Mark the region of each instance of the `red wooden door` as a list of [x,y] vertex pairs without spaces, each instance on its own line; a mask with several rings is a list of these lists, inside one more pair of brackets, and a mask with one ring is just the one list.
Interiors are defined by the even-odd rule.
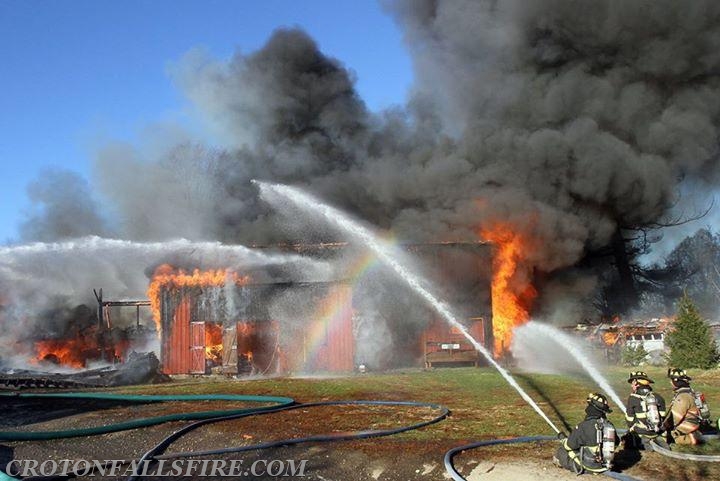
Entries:
[[191,367],[190,372],[194,374],[205,374],[205,322],[191,322],[190,328],[191,348]]

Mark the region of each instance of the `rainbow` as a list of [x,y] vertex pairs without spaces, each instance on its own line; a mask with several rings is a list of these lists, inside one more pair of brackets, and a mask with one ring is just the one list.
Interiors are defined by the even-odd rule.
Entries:
[[321,364],[328,339],[332,339],[335,332],[343,328],[343,322],[352,316],[352,303],[353,287],[359,283],[373,268],[380,264],[374,253],[369,251],[360,256],[353,262],[348,270],[348,285],[344,285],[339,289],[332,289],[329,295],[318,303],[317,309],[311,318],[310,327],[305,335],[304,369],[311,372],[317,366]]

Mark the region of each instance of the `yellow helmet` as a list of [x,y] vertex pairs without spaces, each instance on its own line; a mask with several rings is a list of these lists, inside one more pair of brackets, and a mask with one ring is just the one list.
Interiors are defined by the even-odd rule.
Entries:
[[586,400],[589,405],[592,405],[598,409],[606,413],[613,412],[609,405],[606,396],[602,394],[598,393],[589,393]]
[[667,374],[668,378],[673,380],[690,381],[692,378],[688,376],[684,369],[676,368],[669,368]]
[[632,383],[635,379],[639,384],[648,385],[655,382],[649,378],[647,374],[643,371],[634,371],[631,372],[627,381],[628,383]]

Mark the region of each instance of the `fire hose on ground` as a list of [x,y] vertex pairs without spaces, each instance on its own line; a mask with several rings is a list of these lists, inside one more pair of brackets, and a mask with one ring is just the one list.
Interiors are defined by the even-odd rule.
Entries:
[[[228,410],[189,412],[141,419],[103,426],[59,431],[29,432],[6,431],[0,433],[0,440],[13,441],[44,440],[96,435],[150,426],[172,421],[196,421],[165,438],[142,456],[139,463],[163,460],[235,453],[302,444],[359,439],[386,436],[420,428],[441,421],[449,415],[449,409],[437,404],[407,401],[331,401],[307,403],[296,403],[289,397],[242,395],[131,395],[100,393],[22,393],[0,393],[4,397],[92,399],[140,402],[152,402],[213,400],[272,403],[268,406]],[[369,405],[425,407],[440,410],[439,414],[432,419],[393,429],[360,431],[278,440],[253,445],[198,451],[163,454],[172,443],[189,432],[205,425],[248,417],[310,407],[346,405]],[[488,440],[453,448],[445,454],[444,461],[446,471],[456,481],[466,481],[454,468],[453,459],[460,452],[487,446],[556,440],[557,436],[525,436],[516,438]],[[720,455],[702,455],[675,452],[651,442],[650,447],[659,454],[677,459],[706,462],[720,462]],[[636,478],[607,470],[606,475],[618,480],[631,481]],[[16,479],[0,471],[0,481],[15,481]],[[132,476],[127,481],[133,481],[136,477]]]
[[[664,456],[676,459],[703,462],[720,462],[720,455],[703,455],[697,454],[676,452],[666,448],[653,441],[652,440],[649,444],[652,450]],[[717,439],[719,435],[702,435],[701,439],[706,442],[711,439]]]
[[[142,456],[139,463],[152,462],[163,459],[173,459],[241,452],[301,444],[360,439],[393,435],[433,424],[445,419],[451,412],[445,407],[437,404],[407,401],[330,401],[307,403],[296,403],[288,397],[233,395],[183,395],[175,396],[129,395],[91,393],[16,394],[0,393],[1,396],[42,397],[94,399],[147,402],[182,400],[220,400],[275,403],[274,405],[225,411],[207,411],[169,415],[142,419],[99,427],[47,432],[0,432],[0,440],[12,441],[45,440],[103,434],[159,424],[164,422],[182,420],[196,420],[191,424],[186,426],[168,436]],[[204,425],[233,420],[256,415],[269,414],[297,409],[324,406],[349,406],[352,405],[425,407],[440,411],[431,419],[392,429],[356,431],[280,440],[247,446],[243,446],[204,451],[163,454],[172,443],[184,435]],[[17,481],[16,479],[0,471],[0,481]],[[35,479],[49,479],[46,477],[39,477]],[[137,479],[134,475],[129,480]]]
[[[1,397],[24,398],[86,399],[145,402],[189,401],[208,400],[233,401],[264,403],[272,403],[268,406],[218,411],[206,411],[183,413],[146,418],[109,425],[78,429],[54,431],[30,432],[4,431],[0,432],[0,440],[9,441],[25,441],[46,440],[103,434],[151,426],[173,421],[182,421],[204,419],[243,414],[251,414],[294,404],[294,400],[286,397],[268,396],[234,395],[130,395],[103,393],[0,393]],[[16,481],[16,479],[0,471],[0,481]]]
[[[558,436],[539,435],[541,436],[529,436],[501,439],[487,440],[457,447],[450,450],[444,455],[444,463],[446,471],[454,481],[467,481],[454,467],[453,460],[456,455],[462,452],[478,448],[498,445],[527,443],[530,442],[543,442],[557,440]],[[663,447],[651,440],[649,444],[654,451],[662,455],[676,459],[682,460],[704,462],[720,462],[720,455],[701,455],[689,453],[680,453]],[[602,474],[623,481],[635,481],[637,479],[617,472],[607,471]],[[701,440],[706,441],[712,439],[717,439],[719,435],[703,435]]]
[[[306,443],[313,443],[363,439],[393,435],[427,426],[438,422],[446,418],[451,413],[446,407],[431,403],[404,401],[326,401],[322,402],[303,403],[260,412],[199,421],[190,425],[167,437],[143,455],[140,462],[183,458],[226,454],[288,446]],[[432,419],[397,428],[382,430],[369,430],[346,433],[330,434],[280,440],[252,445],[217,449],[211,450],[163,454],[166,449],[176,440],[191,431],[207,424],[237,419],[248,416],[269,414],[303,408],[325,406],[347,406],[349,405],[395,406],[426,407],[439,410],[439,414]],[[134,481],[136,477],[132,476],[126,481]]]
[[[501,439],[486,440],[454,448],[448,451],[444,457],[444,463],[446,471],[454,481],[467,481],[455,468],[453,462],[454,457],[458,454],[465,451],[482,447],[510,444],[516,444],[532,442],[543,442],[557,440],[558,436],[539,435],[541,436],[529,436]],[[637,479],[617,472],[607,471],[602,474],[618,480],[623,481],[638,481]]]
[[0,440],[15,441],[47,440],[104,434],[160,424],[173,421],[188,421],[260,412],[294,404],[294,400],[287,397],[267,396],[214,394],[202,395],[131,395],[104,393],[0,393],[1,397],[24,398],[87,399],[140,402],[197,401],[227,401],[261,403],[272,403],[268,406],[218,411],[205,411],[180,413],[140,419],[109,425],[69,430],[32,432],[0,431]]

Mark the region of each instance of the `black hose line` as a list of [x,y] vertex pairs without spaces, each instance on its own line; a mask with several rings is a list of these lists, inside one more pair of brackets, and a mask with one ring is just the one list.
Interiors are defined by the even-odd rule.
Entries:
[[[432,403],[405,401],[384,401],[353,400],[349,401],[331,401],[291,404],[269,409],[246,412],[206,419],[194,422],[178,430],[165,438],[143,455],[136,466],[143,466],[143,463],[151,463],[163,459],[174,459],[248,451],[295,445],[305,443],[313,443],[350,440],[387,436],[421,428],[438,422],[446,418],[450,413],[449,409],[444,406]],[[381,430],[368,430],[279,440],[251,445],[218,449],[214,450],[163,454],[172,443],[186,434],[202,426],[215,423],[240,419],[251,416],[268,414],[304,408],[317,407],[322,406],[396,406],[425,407],[441,411],[436,416],[428,420],[397,428]],[[24,479],[27,481],[46,481],[59,478],[55,476],[35,476]],[[73,478],[78,475],[74,471],[62,476],[63,479]],[[138,475],[134,474],[126,479],[132,481],[138,479]],[[131,464],[134,460],[126,460],[123,465]]]
[[468,481],[458,473],[453,464],[453,460],[456,455],[467,450],[488,446],[519,443],[530,442],[547,441],[557,439],[557,436],[526,436],[524,437],[520,437],[504,439],[496,439],[476,442],[474,443],[453,448],[446,452],[444,459],[444,463],[447,473],[451,476],[454,481]]
[[[222,416],[196,421],[178,430],[165,438],[143,455],[138,462],[138,466],[163,460],[217,455],[267,449],[301,444],[363,439],[387,436],[421,428],[438,422],[446,418],[450,413],[449,409],[439,404],[405,401],[350,400],[352,401],[330,401],[288,404],[280,406]],[[326,406],[396,406],[427,407],[441,412],[432,419],[393,429],[379,430],[370,430],[321,435],[272,441],[252,445],[223,448],[211,450],[183,452],[164,454],[173,442],[190,432],[205,425],[240,419],[247,417],[270,414],[304,408]],[[454,481],[467,481],[457,471],[453,464],[454,457],[464,451],[487,446],[557,440],[558,436],[537,435],[502,439],[487,440],[453,448],[444,455],[444,464],[447,472]],[[650,442],[651,449],[662,455],[683,460],[713,462],[720,462],[720,455],[701,455],[674,452],[660,446],[654,442]],[[605,475],[621,481],[637,481],[637,479],[621,473],[606,471]],[[57,478],[57,476],[25,478],[25,481],[46,481]],[[66,479],[76,477],[78,473],[68,473],[61,478]],[[126,481],[136,481],[140,476],[133,474]],[[717,435],[703,435],[704,440],[717,438]],[[135,460],[126,460],[125,464],[130,464]]]
[[[154,459],[171,459],[209,455],[214,455],[287,446],[311,442],[324,442],[348,440],[387,436],[397,434],[436,423],[446,418],[451,412],[444,406],[428,403],[392,401],[328,401],[301,404],[280,408],[275,411],[284,411],[302,408],[324,406],[357,405],[375,405],[398,406],[426,407],[441,410],[437,416],[429,420],[397,428],[382,430],[371,430],[350,432],[336,434],[322,435],[300,438],[293,438],[262,443],[254,445],[193,452],[175,453],[163,455],[159,454]],[[268,414],[268,412],[258,412],[257,415]]]
[[[509,444],[514,444],[530,442],[541,442],[557,440],[559,436],[544,436],[529,436],[501,439],[497,439],[482,441],[454,448],[448,451],[444,457],[444,463],[446,471],[454,481],[467,481],[463,476],[458,473],[453,464],[453,458],[461,452],[472,449],[489,446]],[[603,474],[621,481],[640,481],[635,478],[619,473],[606,470]]]
[[[266,449],[300,444],[362,439],[392,435],[416,429],[436,423],[446,418],[450,413],[449,409],[438,404],[406,401],[360,401],[329,401],[295,404],[265,411],[228,416],[195,422],[181,429],[167,437],[143,455],[138,466],[147,461],[151,462],[163,459],[173,459],[224,454]],[[325,406],[349,406],[347,405],[396,406],[425,407],[440,410],[439,414],[432,419],[410,425],[392,429],[359,431],[346,433],[286,439],[252,445],[217,449],[213,450],[173,453],[163,455],[164,451],[176,440],[187,433],[204,425],[243,418],[248,416],[269,414],[303,408]],[[127,478],[127,481],[134,481],[139,477],[132,475]]]
[[[144,461],[150,463],[164,459],[174,459],[258,450],[301,444],[361,439],[387,436],[421,428],[438,422],[446,418],[450,413],[449,409],[444,406],[432,403],[405,401],[351,401],[332,401],[305,403],[299,403],[258,411],[235,414],[197,421],[182,428],[163,439],[155,446],[144,454],[138,462],[136,466],[143,466]],[[262,443],[253,445],[225,448],[215,450],[162,454],[176,440],[193,430],[205,425],[221,422],[235,420],[256,415],[263,415],[303,408],[323,406],[348,406],[351,405],[361,405],[427,407],[441,412],[432,419],[393,429],[347,432],[331,435],[322,435],[300,438],[293,438]],[[76,477],[78,473],[70,472],[61,477],[55,476],[36,476],[26,478],[22,481],[49,481],[55,479],[67,479]],[[126,479],[130,481],[140,478],[134,474]],[[134,460],[125,460],[122,465],[132,464]]]

